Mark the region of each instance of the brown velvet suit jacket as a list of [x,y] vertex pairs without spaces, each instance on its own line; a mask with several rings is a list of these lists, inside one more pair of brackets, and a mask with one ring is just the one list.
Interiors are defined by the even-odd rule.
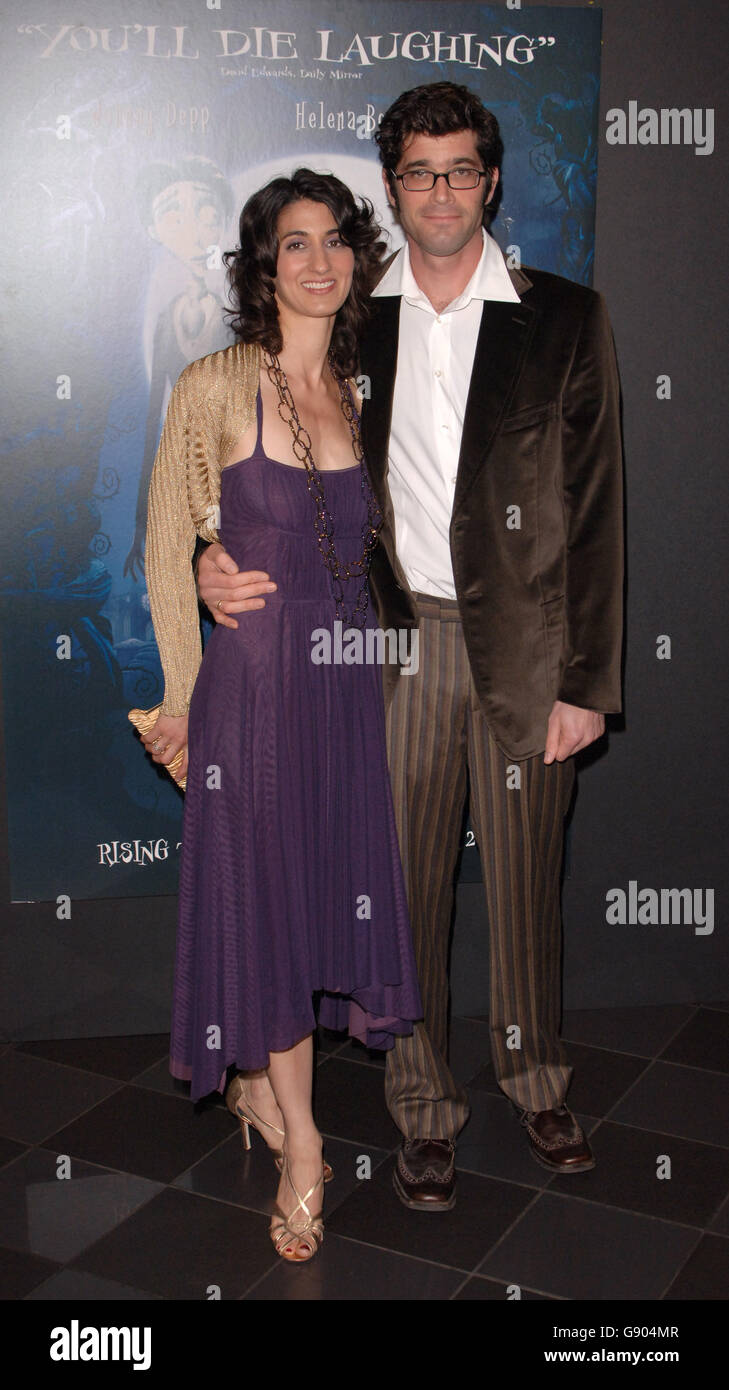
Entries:
[[[623,504],[619,385],[613,342],[604,300],[597,292],[550,273],[529,268],[508,270],[521,302],[484,301],[465,414],[450,530],[450,545],[457,598],[474,684],[493,737],[506,754],[517,761],[544,751],[549,713],[556,699],[601,712],[620,711],[623,596]],[[371,317],[361,345],[361,372],[370,379],[362,413],[363,442],[370,477],[385,519],[370,571],[371,592],[381,627],[416,627],[414,601],[396,552],[393,511],[387,481],[389,435],[398,350],[400,296],[373,297]],[[388,704],[401,674],[396,664],[384,667],[385,700]]]

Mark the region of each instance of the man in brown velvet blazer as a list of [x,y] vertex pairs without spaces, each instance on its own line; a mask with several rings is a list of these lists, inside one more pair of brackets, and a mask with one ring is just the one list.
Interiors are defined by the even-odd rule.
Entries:
[[[555,1173],[581,1171],[595,1165],[586,1137],[564,1102],[571,1075],[560,1044],[560,885],[564,821],[574,785],[574,754],[604,734],[604,713],[620,710],[623,560],[619,387],[609,320],[600,294],[550,273],[510,267],[486,228],[494,216],[503,150],[496,120],[465,87],[439,82],[402,94],[385,115],[377,135],[386,193],[407,239],[373,292],[371,319],[360,352],[366,385],[361,427],[368,470],[385,518],[369,577],[381,627],[418,629],[418,669],[383,668],[389,761],[425,1019],[388,1053],[385,1097],[404,1138],[392,1179],[400,1199],[413,1210],[442,1211],[455,1202],[455,1139],[468,1117],[467,1096],[450,1073],[447,1054],[448,956],[455,874],[466,796],[481,857],[488,913],[490,968],[489,1028],[495,1077],[519,1114],[534,1159]],[[200,559],[199,591],[218,621],[245,609],[267,585],[250,581],[217,546]]]

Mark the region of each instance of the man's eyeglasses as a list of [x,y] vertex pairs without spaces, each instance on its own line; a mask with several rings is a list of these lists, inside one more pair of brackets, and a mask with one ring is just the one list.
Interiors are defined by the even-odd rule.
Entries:
[[444,178],[451,189],[464,190],[476,188],[481,179],[487,177],[491,171],[479,170],[469,166],[458,166],[446,172],[437,172],[424,168],[415,168],[400,174],[390,171],[393,177],[400,182],[406,191],[428,191],[432,189],[439,178]]

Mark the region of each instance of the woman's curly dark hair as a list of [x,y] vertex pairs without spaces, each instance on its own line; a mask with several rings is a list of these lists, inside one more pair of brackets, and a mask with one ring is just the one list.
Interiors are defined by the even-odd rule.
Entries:
[[369,294],[376,282],[386,246],[370,200],[363,198],[358,202],[347,186],[333,175],[319,174],[305,168],[298,168],[290,178],[277,177],[249,198],[242,209],[239,221],[239,247],[222,255],[228,270],[233,308],[224,310],[235,334],[245,342],[259,344],[274,354],[282,349],[282,337],[274,291],[279,245],[277,229],[279,215],[288,204],[304,199],[325,204],[331,211],[342,240],[353,249],[354,269],[350,293],[336,315],[330,347],[336,364],[346,376],[356,372],[359,337],[369,312]]

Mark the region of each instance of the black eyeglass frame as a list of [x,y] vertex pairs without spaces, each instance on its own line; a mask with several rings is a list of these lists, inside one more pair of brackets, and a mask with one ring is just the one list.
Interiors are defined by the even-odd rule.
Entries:
[[[402,182],[408,175],[418,172],[431,174],[432,182],[427,186],[422,186],[417,189],[405,189],[405,191],[431,191],[440,177],[444,178],[449,188],[453,188],[450,179],[450,175],[455,172],[455,169],[443,172],[437,172],[430,170],[408,170],[400,174],[389,168],[388,173],[395,179]],[[470,191],[479,186],[481,179],[491,175],[492,170],[480,170],[472,169],[472,173],[478,177],[475,183],[457,188],[453,191]]]

